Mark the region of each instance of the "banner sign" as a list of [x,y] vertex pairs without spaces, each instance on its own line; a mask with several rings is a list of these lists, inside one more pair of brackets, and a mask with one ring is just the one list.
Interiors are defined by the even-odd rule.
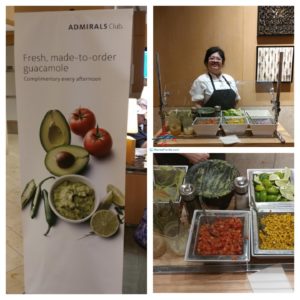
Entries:
[[133,11],[128,9],[116,10],[71,11],[61,12],[17,13],[15,23],[15,51],[17,104],[21,167],[23,236],[24,240],[24,257],[25,293],[122,293],[124,226],[122,222],[124,215],[124,198],[126,165],[125,161],[127,108],[129,95],[132,37],[132,27]]

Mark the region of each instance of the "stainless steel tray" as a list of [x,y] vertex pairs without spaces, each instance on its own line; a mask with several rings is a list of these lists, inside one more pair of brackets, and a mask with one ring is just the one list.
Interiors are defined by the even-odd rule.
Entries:
[[215,219],[218,217],[233,217],[242,218],[244,226],[243,231],[244,242],[243,245],[243,255],[209,255],[205,256],[197,254],[196,251],[197,239],[200,226],[205,222],[204,215],[202,210],[195,210],[194,213],[188,239],[185,255],[185,260],[192,262],[202,262],[235,263],[248,262],[250,259],[250,224],[251,220],[250,216],[250,212],[246,211],[229,210],[225,211],[219,210],[207,210],[207,214],[209,219]]
[[259,240],[259,219],[263,216],[271,213],[280,214],[286,213],[290,213],[294,214],[294,210],[290,208],[291,209],[264,209],[258,212],[252,209],[251,212],[252,219],[251,232],[251,254],[253,257],[268,258],[284,258],[293,257],[294,255],[294,250],[264,250],[259,248],[260,241]]
[[[270,209],[293,209],[294,207],[294,201],[276,202],[257,202],[255,198],[255,193],[253,179],[254,175],[255,175],[263,173],[273,173],[278,171],[282,171],[284,169],[280,168],[282,169],[247,169],[247,175],[249,182],[248,190],[249,200],[249,206],[252,207],[257,210]],[[291,177],[290,179],[292,184],[294,184],[294,169],[291,169]]]
[[155,192],[155,187],[156,181],[155,172],[156,170],[170,168],[170,170],[173,169],[183,169],[184,173],[183,179],[182,182],[177,182],[175,189],[177,189],[176,194],[176,196],[172,199],[166,199],[166,201],[155,201],[155,199],[152,200],[156,203],[169,203],[169,201],[171,201],[175,203],[180,202],[180,198],[181,199],[179,191],[180,185],[184,183],[185,181],[185,176],[187,172],[188,168],[188,166],[186,165],[174,165],[176,166],[170,165],[154,165],[153,168],[153,187],[154,191],[152,192]]

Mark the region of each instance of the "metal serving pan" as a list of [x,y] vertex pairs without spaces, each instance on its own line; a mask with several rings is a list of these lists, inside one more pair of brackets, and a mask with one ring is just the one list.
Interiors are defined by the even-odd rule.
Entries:
[[262,210],[258,212],[254,210],[251,210],[252,219],[251,232],[251,253],[253,257],[270,258],[284,258],[293,257],[294,255],[294,250],[289,250],[265,249],[261,249],[260,246],[259,231],[261,227],[260,226],[260,218],[269,214],[285,214],[290,213],[294,216],[294,212],[293,209],[262,209]]
[[185,260],[192,262],[204,262],[235,263],[248,262],[250,259],[250,224],[251,220],[249,211],[245,211],[229,210],[225,211],[221,210],[207,210],[207,215],[210,221],[211,221],[217,218],[236,217],[242,219],[243,223],[243,251],[242,255],[201,255],[196,252],[197,238],[199,233],[200,225],[205,224],[205,218],[202,210],[195,210],[194,213],[188,239],[185,255]]
[[[266,209],[293,209],[294,207],[294,201],[276,202],[257,202],[255,198],[255,193],[253,179],[255,174],[256,175],[264,173],[273,173],[278,171],[282,171],[284,169],[280,168],[282,169],[247,169],[247,175],[249,182],[248,192],[249,198],[249,206],[252,207],[257,210]],[[291,175],[290,179],[292,184],[294,184],[294,169],[291,169]]]

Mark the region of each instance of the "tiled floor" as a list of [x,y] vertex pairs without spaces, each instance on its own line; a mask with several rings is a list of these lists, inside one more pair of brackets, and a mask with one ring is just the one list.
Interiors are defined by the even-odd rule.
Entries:
[[[22,231],[20,203],[19,205],[20,193],[19,156],[18,139],[18,135],[8,134],[6,169],[6,202],[7,206],[6,213],[6,251],[6,292],[9,294],[19,294],[24,293],[24,281]],[[147,269],[146,265],[147,261],[146,254],[146,250],[139,246],[134,240],[133,235],[135,228],[126,226],[125,233],[124,258],[124,268],[123,293],[128,294],[139,294],[146,293],[146,285],[147,281],[146,277]]]

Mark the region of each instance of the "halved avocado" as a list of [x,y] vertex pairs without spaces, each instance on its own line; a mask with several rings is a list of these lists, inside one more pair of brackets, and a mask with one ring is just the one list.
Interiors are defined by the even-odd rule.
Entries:
[[[49,172],[54,175],[59,176],[73,174],[77,174],[81,172],[87,165],[89,161],[89,154],[83,147],[74,145],[63,145],[50,150],[47,154],[45,158],[45,165]],[[73,164],[65,163],[61,163],[60,159],[62,156],[65,156],[67,160],[71,157],[76,158],[71,160]]]
[[43,147],[47,152],[52,149],[59,146],[64,145],[69,145],[71,141],[71,134],[69,126],[67,121],[63,114],[58,110],[49,110],[45,115],[41,123],[40,128],[40,140]]

